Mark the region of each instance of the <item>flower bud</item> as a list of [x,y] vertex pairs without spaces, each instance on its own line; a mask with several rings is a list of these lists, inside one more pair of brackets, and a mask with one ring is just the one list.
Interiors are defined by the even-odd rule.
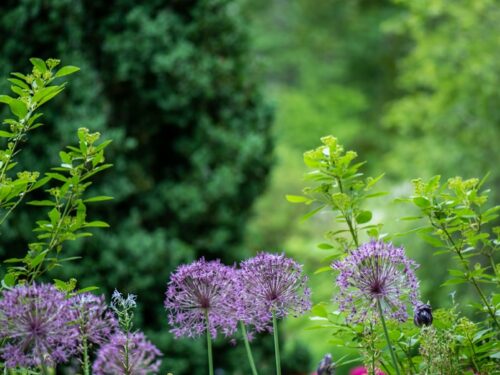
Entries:
[[415,308],[414,315],[414,323],[417,327],[428,326],[432,324],[433,319],[431,306],[427,304],[420,304]]
[[332,362],[332,358],[331,354],[326,354],[321,361],[318,367],[317,371],[317,375],[334,375],[335,373],[335,363]]

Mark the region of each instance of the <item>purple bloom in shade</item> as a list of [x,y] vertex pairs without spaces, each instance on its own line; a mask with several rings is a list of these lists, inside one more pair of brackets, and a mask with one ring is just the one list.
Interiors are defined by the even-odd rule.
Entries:
[[172,327],[171,332],[177,337],[185,336],[193,338],[205,334],[207,327],[207,316],[210,334],[215,338],[218,331],[229,337],[237,328],[237,311],[240,299],[237,287],[237,274],[234,268],[223,265],[219,260],[213,261],[207,261],[202,258],[190,264],[179,266],[171,276],[167,289],[164,305],[168,313],[169,323]]
[[283,254],[271,254],[262,252],[250,259],[242,262],[239,277],[243,307],[240,312],[241,318],[246,324],[253,325],[257,331],[269,330],[273,312],[277,318],[282,318],[290,314],[297,316],[311,309],[310,290],[307,286],[307,276],[303,273],[302,266],[292,259],[287,257]]
[[5,340],[3,345],[0,349],[0,353],[7,367],[32,367],[44,365],[49,366],[65,362],[76,352],[78,345],[78,330],[75,324],[75,314],[70,302],[64,294],[51,285],[45,284],[32,284],[19,286],[3,291],[0,301],[0,340]]
[[108,308],[105,302],[104,296],[97,296],[90,293],[83,293],[75,296],[71,299],[76,315],[76,324],[79,330],[80,339],[87,338],[88,343],[101,345],[108,341],[111,335],[118,330],[118,323],[113,313]]
[[[109,343],[102,345],[97,354],[97,356],[92,368],[94,375],[146,375],[158,373],[161,363],[159,357],[162,353],[147,339],[143,333],[139,332],[127,335],[121,332],[112,336]],[[128,359],[126,354],[128,351]]]
[[380,301],[384,315],[402,322],[406,321],[408,317],[406,306],[408,299],[415,307],[419,302],[419,284],[414,271],[418,266],[414,261],[407,258],[403,248],[398,248],[389,243],[372,240],[371,242],[363,244],[342,260],[333,263],[332,268],[340,272],[336,280],[340,290],[336,298],[340,310],[349,313],[346,321],[358,323],[368,320],[375,323],[378,319],[378,312],[377,301]]
[[431,306],[428,304],[419,303],[414,309],[414,324],[418,327],[427,326],[431,325],[433,321],[432,310]]

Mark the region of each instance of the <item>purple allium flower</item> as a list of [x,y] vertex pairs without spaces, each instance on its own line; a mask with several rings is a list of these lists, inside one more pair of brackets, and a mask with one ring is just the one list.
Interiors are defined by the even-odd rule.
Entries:
[[127,335],[121,332],[112,336],[109,343],[103,345],[99,350],[95,361],[92,368],[94,375],[146,375],[158,373],[161,363],[159,357],[162,353],[147,339],[143,333],[139,332]]
[[0,301],[0,340],[5,340],[5,344],[0,349],[1,355],[7,367],[32,367],[44,365],[49,366],[65,362],[76,352],[78,344],[78,330],[74,322],[75,315],[70,302],[64,294],[51,285],[45,284],[32,284],[19,286],[3,291]]
[[76,315],[76,323],[79,330],[80,339],[86,338],[89,343],[101,345],[108,341],[110,337],[118,328],[118,323],[113,313],[108,308],[105,302],[104,296],[96,296],[90,293],[83,293],[75,296],[71,299]]
[[176,272],[172,274],[166,293],[166,297],[164,305],[168,313],[169,324],[173,327],[170,331],[177,337],[185,336],[190,337],[196,337],[205,333],[207,328],[207,316],[209,329],[212,336],[216,337],[219,330],[226,336],[233,334],[237,328],[237,311],[240,299],[237,288],[236,270],[232,267],[225,266],[219,261],[207,261],[203,258],[188,265],[182,265],[177,268]]
[[373,240],[352,251],[345,259],[332,263],[332,268],[340,272],[336,281],[340,291],[336,298],[340,310],[349,312],[347,321],[358,323],[368,319],[375,323],[378,318],[378,311],[377,302],[380,301],[384,315],[402,322],[407,321],[406,303],[408,299],[415,306],[419,301],[419,283],[415,275],[414,271],[418,266],[414,261],[407,258],[403,248],[398,248],[389,243]]
[[307,286],[307,279],[302,270],[302,266],[292,259],[288,258],[283,254],[271,254],[262,252],[250,259],[242,262],[239,274],[239,281],[241,288],[241,296],[243,300],[243,314],[241,319],[247,324],[254,326],[257,331],[268,329],[273,313],[279,318],[283,318],[290,313],[296,317],[311,309],[310,290]]
[[419,303],[415,308],[414,311],[414,323],[417,327],[428,326],[432,324],[433,319],[431,306],[428,304]]

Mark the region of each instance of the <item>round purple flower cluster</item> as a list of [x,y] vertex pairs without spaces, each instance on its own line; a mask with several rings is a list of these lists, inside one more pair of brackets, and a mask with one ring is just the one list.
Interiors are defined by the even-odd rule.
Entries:
[[277,318],[283,318],[290,314],[297,316],[303,314],[311,308],[310,290],[307,286],[307,276],[303,273],[302,266],[293,260],[280,254],[261,253],[254,257],[241,263],[241,268],[239,276],[242,296],[243,309],[244,313],[242,319],[245,323],[252,324],[258,329],[262,324],[271,320],[274,313]]
[[20,285],[3,291],[0,300],[0,340],[4,342],[0,348],[0,356],[4,361],[7,368],[23,367],[28,368],[53,367],[60,363],[65,363],[75,357],[88,357],[89,346],[100,346],[94,365],[94,374],[125,374],[144,375],[158,372],[160,364],[158,358],[161,354],[155,346],[147,340],[142,333],[120,333],[118,322],[114,314],[107,308],[103,296],[99,297],[89,293],[80,294],[67,298],[66,294],[47,284],[32,284],[30,285]]
[[237,321],[234,317],[233,309],[238,303],[238,296],[235,292],[237,282],[234,268],[226,266],[217,261],[207,261],[203,258],[188,265],[181,265],[171,277],[166,293],[165,307],[169,313],[169,324],[173,327],[171,331],[177,337],[185,336],[190,337],[196,337],[206,332],[208,323],[208,329],[213,337],[216,337],[218,329],[227,336],[231,335],[237,329]]
[[340,271],[336,281],[339,288],[339,292],[336,298],[340,310],[348,312],[347,321],[357,323],[367,320],[374,322],[378,320],[377,305],[380,302],[384,315],[402,322],[406,321],[408,317],[406,306],[408,301],[415,307],[419,302],[419,283],[414,271],[419,266],[412,260],[407,258],[403,248],[396,247],[389,243],[374,240],[362,245],[357,249],[353,251],[345,258],[332,264],[332,269]]
[[223,265],[220,261],[207,261],[203,258],[188,265],[181,265],[171,277],[166,293],[165,306],[168,313],[169,323],[172,327],[171,331],[177,337],[196,337],[205,333],[208,329],[212,336],[216,337],[218,330],[228,337],[235,332],[239,321],[252,326],[258,331],[271,330],[272,313],[281,319],[289,314],[298,315],[310,309],[310,290],[306,286],[307,279],[299,264],[283,255],[262,253],[249,260],[242,262],[240,269]]
[[159,350],[145,337],[143,333],[139,332],[129,334],[119,333],[112,336],[109,342],[101,347],[92,368],[94,375],[147,375],[153,373],[158,373],[161,362],[158,358],[161,354]]
[[104,296],[97,296],[90,293],[83,293],[77,295],[71,299],[73,308],[76,314],[76,321],[79,332],[80,341],[85,337],[88,342],[97,345],[101,345],[108,341],[110,336],[118,329],[118,322],[114,315],[108,308],[105,302]]
[[24,366],[22,367],[50,366],[67,361],[71,356],[77,352],[78,344],[78,330],[74,322],[76,318],[75,312],[72,308],[72,302],[66,298],[64,294],[51,285],[34,284],[19,286],[3,292],[0,301],[0,340],[5,340],[5,344],[0,348],[1,357],[5,360],[5,365],[9,367]]

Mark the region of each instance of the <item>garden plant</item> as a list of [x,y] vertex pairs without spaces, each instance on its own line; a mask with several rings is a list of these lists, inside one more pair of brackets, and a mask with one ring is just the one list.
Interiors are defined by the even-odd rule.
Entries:
[[[275,362],[273,372],[281,375],[279,323],[284,318],[309,314],[312,329],[330,330],[332,339],[325,343],[325,352],[335,346],[354,348],[359,355],[337,358],[327,354],[316,371],[321,375],[334,374],[338,366],[361,362],[368,374],[500,374],[500,308],[498,252],[500,244],[500,227],[496,225],[499,207],[488,203],[487,179],[453,177],[443,183],[438,175],[428,180],[414,179],[414,195],[401,200],[413,215],[402,219],[416,223],[407,233],[384,233],[382,223],[375,223],[366,202],[386,194],[375,189],[383,174],[373,178],[364,176],[355,152],[345,150],[334,136],[326,136],[319,147],[303,154],[305,163],[310,170],[305,177],[308,184],[301,195],[287,195],[288,201],[311,206],[305,220],[323,212],[334,223],[319,248],[325,251],[324,266],[315,272],[332,272],[332,299],[312,305],[308,278],[301,264],[280,249],[261,252],[236,264],[224,264],[219,260],[201,258],[191,263],[180,265],[167,280],[157,280],[164,285],[164,328],[177,338],[185,337],[206,342],[206,374],[214,375],[217,355],[212,346],[212,340],[219,337],[244,345],[247,359],[243,373],[265,374],[251,352],[256,335],[273,341]],[[100,141],[100,134],[80,127],[73,144],[59,152],[60,164],[43,173],[24,170],[15,159],[29,143],[31,131],[43,131],[40,108],[65,89],[64,77],[79,71],[75,66],[59,66],[59,60],[31,58],[32,70],[29,74],[11,73],[12,95],[0,95],[0,102],[8,107],[13,117],[4,120],[0,136],[5,139],[0,155],[0,225],[24,203],[39,207],[44,218],[37,221],[33,229],[35,240],[27,245],[25,254],[3,261],[0,295],[0,369],[5,374],[54,374],[59,371],[74,374],[95,374],[138,375],[159,373],[161,364],[169,361],[135,324],[134,311],[140,304],[140,297],[115,291],[108,306],[105,296],[98,294],[98,286],[81,288],[77,279],[61,280],[51,277],[54,271],[80,258],[66,256],[66,242],[84,239],[91,242],[92,228],[108,228],[104,221],[90,219],[93,204],[106,201],[113,197],[92,194],[92,178],[113,165],[106,162],[105,151],[111,140]],[[433,309],[419,289],[418,264],[406,255],[405,237],[414,233],[419,234],[439,256],[453,257],[457,269],[451,269],[447,285],[470,285],[477,299],[467,307],[460,300],[461,289],[452,295],[453,307]]]

